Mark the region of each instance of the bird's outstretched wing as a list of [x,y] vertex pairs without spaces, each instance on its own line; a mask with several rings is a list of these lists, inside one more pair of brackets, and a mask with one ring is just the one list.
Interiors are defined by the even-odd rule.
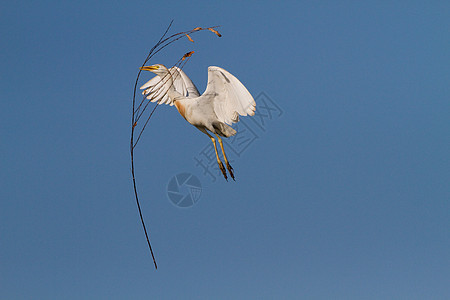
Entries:
[[183,95],[183,96],[191,98],[200,96],[196,87],[191,80],[179,67],[173,67],[169,69],[171,75],[168,74],[164,77],[156,76],[139,88],[145,90],[141,93],[153,102],[158,102],[158,104],[168,104],[172,107],[174,105],[172,99],[169,98],[167,93],[170,87],[169,82],[169,76],[171,76],[173,81],[173,85],[176,91]]
[[[191,80],[185,73],[184,71],[177,67],[173,67],[170,69],[176,69],[179,73],[182,80],[184,86],[187,91],[187,96],[188,98],[192,98],[199,97],[200,95],[198,90],[194,83]],[[175,85],[176,90],[178,91],[177,87]],[[180,84],[182,83],[177,83]]]
[[208,69],[208,85],[202,97],[206,97],[212,102],[214,110],[220,122],[223,122],[230,125],[239,121],[239,115],[244,116],[248,115],[252,116],[255,114],[256,104],[252,96],[243,84],[235,77],[227,71],[219,67],[211,66]]

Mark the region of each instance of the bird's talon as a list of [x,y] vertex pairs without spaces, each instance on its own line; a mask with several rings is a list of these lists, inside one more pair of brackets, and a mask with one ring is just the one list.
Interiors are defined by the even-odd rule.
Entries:
[[228,180],[225,168],[222,162],[221,163],[220,161],[219,166],[224,177],[227,181],[228,181]]
[[227,162],[227,168],[230,174],[230,175],[235,182],[235,177],[233,171],[234,170],[231,165]]

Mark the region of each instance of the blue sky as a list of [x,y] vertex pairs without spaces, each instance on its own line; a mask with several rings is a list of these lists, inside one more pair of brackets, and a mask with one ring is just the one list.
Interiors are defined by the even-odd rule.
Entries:
[[[45,1],[3,4],[0,13],[1,51],[1,115],[0,266],[1,298],[16,299],[448,299],[450,274],[449,204],[450,194],[450,59],[450,5],[445,1],[382,1],[260,2],[177,2]],[[154,271],[134,202],[130,173],[129,142],[133,85],[139,67],[172,18],[174,33],[202,26],[221,25],[222,39],[206,31],[192,36],[196,43],[183,40],[154,58],[153,63],[174,64],[186,51],[196,51],[184,69],[202,92],[206,86],[208,65],[221,66],[241,80],[255,97],[263,91],[283,112],[267,121],[262,131],[248,118],[243,118],[258,138],[233,160],[237,182],[211,181],[193,161],[210,140],[184,121],[172,106],[158,108],[136,152],[137,179],[143,211],[160,268]],[[166,187],[171,178],[182,171],[197,176],[203,187],[200,201],[190,208],[179,209],[168,200]]]

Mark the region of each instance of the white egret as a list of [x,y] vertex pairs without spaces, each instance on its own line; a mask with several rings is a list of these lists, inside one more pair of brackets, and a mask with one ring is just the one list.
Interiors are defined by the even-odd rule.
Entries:
[[162,63],[150,66],[145,66],[140,68],[141,70],[150,71],[158,75],[142,86],[143,93],[152,102],[157,102],[158,104],[165,104],[174,105],[185,120],[194,126],[210,138],[214,146],[217,162],[224,177],[227,181],[227,174],[224,166],[219,157],[216,145],[215,139],[209,132],[216,136],[222,151],[224,160],[231,177],[235,180],[233,170],[225,154],[223,144],[220,136],[225,137],[233,136],[237,133],[230,125],[239,121],[239,115],[244,116],[248,115],[253,116],[256,108],[256,104],[252,96],[242,83],[234,76],[225,70],[219,67],[211,66],[208,69],[208,82],[207,87],[204,93],[200,95],[196,87],[187,75],[179,67],[172,67],[169,71]]

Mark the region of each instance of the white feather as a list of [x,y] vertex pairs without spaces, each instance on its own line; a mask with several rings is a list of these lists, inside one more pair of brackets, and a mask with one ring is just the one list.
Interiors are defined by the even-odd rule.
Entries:
[[223,122],[230,125],[239,121],[239,115],[244,116],[248,115],[253,116],[256,108],[256,104],[252,96],[241,82],[234,76],[227,71],[219,67],[212,66],[208,68],[208,84],[206,90],[202,96],[205,96],[211,99],[215,112],[219,121]]
[[158,104],[166,104],[173,105],[173,100],[168,97],[167,93],[170,87],[170,83],[169,76],[171,76],[175,90],[179,93],[184,96],[195,97],[199,96],[198,90],[186,74],[182,70],[177,67],[173,67],[169,69],[171,75],[168,74],[162,78],[159,76],[155,76],[150,80],[140,87],[140,89],[145,90],[141,93],[148,99],[152,102],[158,102]]

